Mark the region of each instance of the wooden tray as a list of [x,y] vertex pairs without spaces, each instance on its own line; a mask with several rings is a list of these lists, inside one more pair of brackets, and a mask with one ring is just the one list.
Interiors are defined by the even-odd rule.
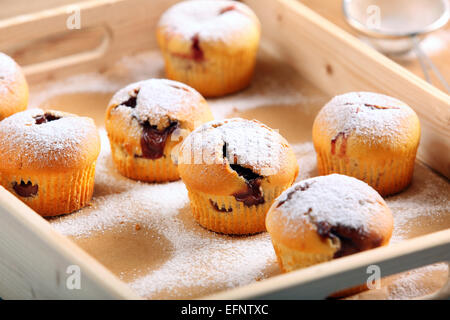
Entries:
[[[449,193],[448,182],[426,169],[421,163],[449,178],[450,172],[449,138],[450,100],[448,96],[378,53],[298,2],[291,0],[246,0],[262,21],[263,35],[262,48],[254,83],[251,88],[237,95],[210,101],[216,114],[220,116],[238,115],[245,117],[256,117],[274,127],[279,126],[282,134],[302,142],[310,140],[310,127],[315,111],[330,97],[338,93],[361,90],[380,92],[394,96],[410,104],[419,115],[422,126],[422,138],[418,156],[418,172],[429,172],[443,183],[441,199],[447,203],[441,225],[424,229],[416,234],[425,234],[384,247],[357,254],[280,276],[275,266],[265,273],[271,278],[230,290],[223,285],[204,291],[198,289],[197,296],[212,298],[322,298],[334,291],[364,282],[367,278],[367,266],[375,264],[381,267],[383,277],[429,264],[450,260],[450,229],[442,230],[449,227],[448,203]],[[81,30],[66,31],[66,21],[73,7],[59,7],[13,18],[0,20],[0,48],[13,56],[23,65],[32,89],[31,94],[36,104],[59,105],[64,109],[91,115],[100,127],[106,102],[112,92],[71,94],[40,101],[38,96],[56,82],[65,81],[68,87],[75,78],[66,78],[76,73],[96,72],[126,83],[141,76],[122,72],[123,64],[114,63],[122,57],[144,52],[143,60],[155,59],[155,69],[147,70],[148,76],[161,76],[161,61],[157,51],[154,35],[155,25],[161,13],[175,1],[116,0],[112,1],[86,1],[76,4],[81,14]],[[84,213],[79,213],[48,223],[8,192],[0,187],[0,297],[6,298],[140,298],[138,294],[117,277],[116,264],[96,254],[90,245],[74,237],[68,238],[55,231],[59,224]],[[272,77],[280,83],[278,89],[287,86],[298,90],[312,108],[307,112],[303,112],[297,100],[290,101],[278,100],[272,108],[282,108],[291,115],[302,118],[300,128],[295,128],[295,123],[290,122],[291,130],[300,130],[299,134],[295,136],[283,131],[287,120],[270,116],[261,109],[245,110],[238,107],[244,101],[253,101],[254,106],[269,107],[272,88],[264,82]],[[67,268],[77,264],[82,272],[81,290],[68,290],[66,286]],[[413,184],[412,194],[426,176],[420,175]],[[441,297],[449,295],[446,288],[428,297]],[[94,104],[83,109],[79,109],[87,100]],[[99,241],[108,241],[100,235]],[[229,107],[236,102],[236,109]]]

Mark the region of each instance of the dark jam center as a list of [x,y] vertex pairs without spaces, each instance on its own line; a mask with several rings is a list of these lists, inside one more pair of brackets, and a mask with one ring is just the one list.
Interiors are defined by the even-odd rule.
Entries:
[[221,212],[226,212],[228,213],[233,211],[233,209],[232,208],[220,207],[219,207],[217,203],[210,199],[210,203],[215,210]]
[[21,181],[20,184],[14,181],[12,185],[14,190],[19,196],[24,197],[30,197],[35,196],[38,192],[38,185],[33,185],[31,181],[29,181],[26,183],[23,181]]
[[124,105],[128,107],[135,108],[137,103],[137,97],[131,97],[126,101],[121,104]]
[[245,206],[250,206],[262,204],[265,202],[264,198],[262,194],[260,186],[261,186],[261,181],[263,177],[255,173],[250,169],[241,166],[236,164],[230,164],[232,169],[237,172],[237,174],[245,179],[248,188],[244,191],[233,194],[233,195],[237,201],[243,202]]
[[358,229],[353,228],[340,225],[333,226],[326,222],[320,222],[316,224],[318,234],[323,238],[335,239],[338,238],[340,242],[340,249],[334,253],[334,258],[338,258],[380,246],[382,242],[382,239],[378,237],[374,238],[372,237],[368,237],[365,233]]
[[143,132],[141,137],[141,141],[142,157],[148,159],[153,159],[153,160],[161,158],[164,154],[164,149],[168,138],[171,134],[178,126],[178,122],[171,122],[169,126],[162,130],[158,130],[156,126],[152,126],[147,122],[143,124]]
[[131,93],[129,99],[121,103],[120,105],[124,105],[131,108],[135,108],[137,104],[137,95],[139,94],[139,90],[137,89],[135,89],[132,94]]
[[34,119],[35,119],[35,123],[38,125],[45,123],[46,123],[60,119],[61,117],[56,116],[49,113],[43,113],[45,114],[35,116]]
[[287,194],[286,198],[278,203],[277,208],[281,206],[287,201],[291,200],[292,196],[297,192],[301,191],[305,191],[315,182],[310,182],[312,183],[306,183],[297,185],[294,189]]
[[192,52],[192,58],[197,61],[200,61],[204,59],[204,55],[203,51],[200,46],[200,42],[199,37],[198,35],[194,35],[191,40],[192,40],[191,50]]

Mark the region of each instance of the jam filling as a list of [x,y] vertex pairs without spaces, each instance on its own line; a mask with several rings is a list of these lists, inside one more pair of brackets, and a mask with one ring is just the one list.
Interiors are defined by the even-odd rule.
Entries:
[[162,130],[158,130],[157,126],[153,126],[146,122],[143,125],[143,133],[140,141],[142,152],[142,157],[148,159],[154,160],[163,157],[164,153],[164,149],[166,144],[167,139],[172,132],[175,131],[178,126],[178,122],[171,122],[168,127]]
[[182,53],[176,52],[171,54],[175,56],[184,59],[192,60],[196,62],[202,62],[204,59],[204,53],[200,46],[200,40],[198,34],[195,34],[191,39],[191,43],[190,52],[188,53]]
[[35,124],[39,125],[45,123],[46,123],[60,119],[61,117],[53,115],[49,113],[43,113],[45,114],[35,116],[34,118],[35,120]]
[[234,164],[230,164],[231,168],[238,173],[238,175],[244,178],[246,182],[247,188],[245,191],[233,194],[236,200],[244,203],[244,205],[249,207],[255,205],[263,204],[265,201],[261,191],[261,181],[263,177],[255,173],[250,169]]
[[[245,191],[233,194],[236,200],[244,203],[244,205],[249,207],[255,205],[263,204],[265,201],[260,188],[261,182],[263,177],[255,173],[250,169],[241,166],[237,164],[230,164],[231,169],[237,172],[237,174],[245,179],[247,187]],[[227,146],[225,142],[222,150],[223,154],[223,158],[227,158]],[[233,162],[237,162],[235,158]]]
[[134,90],[134,95],[130,95],[130,98],[127,100],[121,103],[120,105],[124,105],[131,108],[135,108],[137,104],[137,96],[139,92],[139,90]]
[[378,237],[374,238],[369,237],[358,229],[353,228],[340,225],[334,226],[326,222],[320,222],[316,224],[318,233],[322,238],[335,239],[339,239],[341,247],[334,254],[334,258],[337,258],[345,256],[369,249],[375,248],[380,246],[382,242],[382,238]]
[[194,59],[196,61],[201,61],[204,59],[204,55],[203,51],[200,47],[200,42],[199,37],[197,34],[193,36],[191,40],[192,40],[191,50],[192,52],[192,59]]
[[343,157],[346,155],[347,141],[348,136],[343,132],[339,132],[331,141],[331,152],[334,156],[336,153],[336,143],[339,138],[342,137],[341,142],[340,149],[338,155],[339,157]]
[[209,201],[212,207],[217,211],[222,212],[226,212],[228,213],[233,211],[233,209],[231,208],[223,208],[225,207],[219,208],[218,204],[210,199],[209,200]]
[[20,184],[16,182],[13,182],[12,186],[14,190],[19,196],[24,197],[31,197],[37,195],[38,191],[38,185],[33,185],[31,181],[29,181],[26,183],[23,182],[25,181],[21,181]]
[[294,194],[299,191],[304,191],[308,189],[314,182],[310,182],[312,183],[304,183],[303,185],[299,185],[295,186],[293,190],[288,193],[285,199],[281,201],[277,204],[277,208],[281,206],[287,201],[291,200],[291,199],[293,195]]

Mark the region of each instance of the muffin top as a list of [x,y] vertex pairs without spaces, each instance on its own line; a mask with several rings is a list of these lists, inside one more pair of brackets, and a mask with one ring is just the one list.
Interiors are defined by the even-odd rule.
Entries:
[[320,126],[327,136],[335,138],[339,135],[351,135],[363,138],[365,142],[370,144],[395,142],[398,143],[405,143],[416,136],[419,123],[416,113],[407,105],[401,101],[385,95],[367,92],[352,92],[341,95],[335,97],[323,107],[316,118],[314,127]]
[[[308,234],[312,232],[320,239],[329,239],[334,240],[338,238],[345,241],[350,240],[351,248],[340,248],[354,250],[376,247],[387,242],[391,236],[393,221],[392,215],[384,200],[374,189],[364,182],[355,178],[338,174],[333,174],[326,176],[320,176],[301,181],[284,191],[273,204],[266,221],[268,230],[286,242],[296,243],[300,241],[308,248],[308,243],[303,243],[302,239],[307,238],[311,240]],[[340,253],[345,256],[345,251]],[[315,242],[311,241],[311,245]]]
[[243,33],[247,30],[254,30],[256,24],[259,30],[259,23],[257,18],[251,9],[244,4],[234,1],[221,0],[217,1],[200,0],[198,1],[184,1],[174,5],[163,14],[159,22],[158,27],[166,32],[177,35],[187,40],[195,38],[199,38],[203,40],[226,42],[236,37],[236,35]]
[[186,85],[176,81],[161,79],[150,79],[131,84],[119,90],[112,98],[109,104],[106,120],[117,117],[127,122],[135,118],[140,125],[148,122],[151,126],[155,126],[160,130],[167,128],[173,120],[182,123],[186,122],[188,129],[193,130],[195,121],[200,121],[203,114],[207,113],[209,116],[208,120],[212,119],[211,113],[204,98],[194,89]]
[[[256,173],[263,175],[270,175],[275,174],[280,170],[286,150],[290,148],[287,142],[279,133],[256,120],[247,120],[239,118],[234,118],[230,119],[220,120],[209,122],[196,129],[185,141],[182,147],[185,151],[190,147],[194,156],[194,160],[199,160],[204,163],[209,164],[215,164],[228,163],[234,165],[238,165],[252,170]],[[202,159],[196,159],[196,156],[202,156]]]
[[100,150],[100,139],[96,128],[92,119],[58,111],[37,109],[30,109],[11,116],[0,122],[0,170],[34,170],[79,168],[92,162],[97,158]]

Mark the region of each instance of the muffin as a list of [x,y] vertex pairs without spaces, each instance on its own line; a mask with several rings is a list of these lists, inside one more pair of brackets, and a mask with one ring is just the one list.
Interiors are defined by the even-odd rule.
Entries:
[[215,121],[204,124],[189,135],[180,147],[179,169],[180,175],[187,188],[193,216],[203,227],[216,232],[228,234],[252,234],[265,230],[265,216],[275,198],[293,183],[298,174],[298,165],[293,151],[285,139],[275,131],[255,120],[246,120],[238,118]]
[[12,58],[0,52],[0,121],[9,116],[15,113],[25,110],[28,103],[28,95],[29,95],[27,82],[20,68]]
[[73,212],[89,204],[93,194],[95,166],[100,149],[100,139],[94,123],[90,118],[80,117],[72,114],[50,110],[30,109],[13,115],[0,122],[0,184],[12,193],[42,216],[53,216]]
[[198,126],[214,118],[204,98],[196,91],[188,86],[178,82],[162,79],[151,79],[131,84],[120,90],[114,95],[109,104],[106,114],[106,128],[110,142],[112,155],[115,166],[122,175],[132,179],[150,182],[161,182],[178,180],[177,158],[179,142]]
[[204,1],[185,1],[174,5],[165,12],[160,19],[157,29],[157,40],[164,58],[167,78],[180,81],[191,86],[207,97],[221,96],[238,91],[248,86],[252,78],[260,37],[260,24],[258,19],[249,7],[242,3],[231,1]]
[[388,244],[393,230],[393,218],[390,210],[381,196],[372,188],[363,181],[345,175],[334,174],[307,179],[296,183],[277,198],[268,212],[266,220],[266,227],[271,237],[280,267],[284,273],[291,271]]
[[314,122],[312,135],[317,157],[318,171],[320,175],[326,175],[332,173],[339,173],[355,177],[366,182],[384,196],[395,194],[408,186],[412,179],[416,154],[420,138],[420,127],[419,120],[415,112],[406,104],[396,99],[381,94],[362,92],[354,92],[341,95],[334,98],[321,109]]

